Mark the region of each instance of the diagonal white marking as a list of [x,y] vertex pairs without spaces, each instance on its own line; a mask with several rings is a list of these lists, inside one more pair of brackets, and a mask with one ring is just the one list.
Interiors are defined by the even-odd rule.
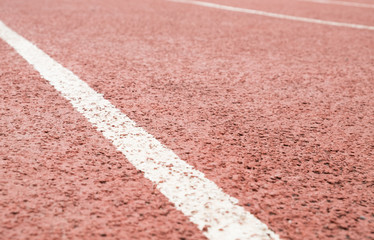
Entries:
[[224,10],[244,13],[263,16],[281,19],[297,21],[302,22],[313,23],[341,27],[346,27],[350,28],[359,29],[374,30],[374,26],[356,24],[339,22],[330,21],[301,17],[294,16],[274,13],[251,9],[241,8],[218,4],[207,2],[191,0],[168,0],[172,2],[177,2],[196,5]]
[[136,168],[144,172],[144,176],[156,184],[158,189],[182,212],[201,230],[205,227],[207,231],[202,232],[210,239],[255,239],[259,240],[280,239],[267,226],[242,207],[237,205],[238,200],[224,193],[216,184],[204,177],[204,174],[196,170],[178,157],[174,152],[164,146],[151,135],[141,128],[136,126],[135,122],[130,119],[107,100],[69,70],[62,66],[33,44],[9,28],[0,21],[0,37],[11,46],[25,59],[71,103],[75,109],[85,116],[100,132],[116,146]]
[[339,1],[321,0],[300,0],[298,1],[311,2],[326,4],[340,5],[345,6],[359,7],[366,8],[374,8],[374,6],[373,4],[359,3],[355,2]]

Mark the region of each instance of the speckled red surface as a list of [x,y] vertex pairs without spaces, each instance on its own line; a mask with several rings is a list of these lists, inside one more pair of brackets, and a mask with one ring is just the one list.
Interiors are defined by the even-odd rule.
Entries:
[[19,56],[3,43],[0,43],[0,49],[4,54],[0,66],[1,79],[0,92],[3,100],[0,111],[1,121],[1,165],[0,239],[100,239],[105,237],[115,239],[205,239],[193,224],[181,213],[174,209],[173,205],[148,181],[102,136],[93,129],[85,118],[75,111],[71,105],[64,99]]
[[[320,4],[322,3],[294,0],[265,0],[267,1],[257,0],[210,0],[210,2],[231,6],[258,10],[301,17],[305,17],[330,21],[342,22],[369,25],[374,25],[374,19],[373,8],[356,7],[332,4]],[[361,1],[351,1],[354,2],[363,2]],[[341,2],[347,2],[346,0]],[[374,2],[368,2],[372,4]]]
[[[183,159],[204,173],[227,193],[239,199],[241,205],[254,214],[284,239],[374,239],[374,166],[374,32],[281,20],[163,1],[70,0],[58,1],[40,1],[0,0],[0,19],[80,77]],[[1,145],[4,178],[1,183],[1,233],[7,239],[13,236],[20,238],[75,237],[98,238],[104,235],[114,238],[181,238],[194,239],[203,238],[200,232],[158,192],[101,136],[29,66],[5,44],[1,43],[1,86]],[[286,12],[275,5],[254,1],[254,8],[328,20],[374,25],[372,10],[315,5],[305,10],[305,3],[289,4]],[[215,1],[250,8],[250,1]]]

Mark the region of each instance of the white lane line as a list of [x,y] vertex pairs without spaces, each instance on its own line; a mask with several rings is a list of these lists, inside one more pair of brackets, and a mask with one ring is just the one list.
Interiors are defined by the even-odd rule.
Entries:
[[344,27],[359,29],[374,30],[374,26],[354,24],[348,23],[329,21],[322,20],[295,16],[280,14],[250,9],[235,7],[224,5],[207,2],[191,0],[168,0],[174,2],[184,3],[213,8],[231,11],[251,14],[269,17],[276,18],[303,22],[320,24],[333,26]]
[[238,200],[226,194],[213,182],[205,178],[203,173],[196,170],[178,157],[174,152],[165,147],[161,143],[130,119],[107,100],[69,70],[62,66],[33,44],[9,28],[0,20],[0,37],[11,46],[26,60],[52,85],[72,104],[74,108],[82,114],[108,139],[116,146],[137,169],[144,172],[144,176],[156,184],[158,189],[181,211],[201,230],[208,229],[202,232],[210,239],[256,239],[260,240],[279,239],[277,235],[253,215],[237,204]]
[[359,3],[355,2],[339,1],[321,0],[300,0],[298,1],[311,2],[326,4],[330,4],[346,6],[358,7],[367,8],[374,8],[374,6],[373,4]]

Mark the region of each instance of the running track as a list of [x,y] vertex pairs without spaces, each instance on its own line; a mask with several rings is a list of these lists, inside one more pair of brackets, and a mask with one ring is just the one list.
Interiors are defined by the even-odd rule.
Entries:
[[[159,0],[109,0],[105,1],[95,0],[0,0],[0,21],[39,48],[57,62],[73,73],[176,155],[217,185],[222,191],[238,200],[237,206],[252,214],[282,239],[374,239],[374,30],[374,10],[371,1],[361,1],[362,5],[346,5],[360,1],[344,1],[343,5],[295,0],[209,0],[221,9],[182,2]],[[0,239],[214,239],[213,226],[200,226],[193,213],[187,214],[175,206],[160,182],[155,181],[132,163],[131,154],[125,156],[113,141],[94,124],[52,85],[46,76],[34,67],[2,37],[0,41],[0,145],[1,167],[0,192]],[[366,26],[358,28],[308,22],[226,10],[222,6],[253,10],[281,15]]]

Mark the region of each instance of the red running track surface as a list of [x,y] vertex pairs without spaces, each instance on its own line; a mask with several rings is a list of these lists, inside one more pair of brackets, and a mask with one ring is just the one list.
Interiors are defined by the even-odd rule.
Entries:
[[[282,20],[158,0],[154,1],[85,0],[43,1],[0,0],[0,19],[17,32],[34,43],[57,61],[77,75],[184,160],[205,174],[227,193],[239,199],[240,204],[266,224],[283,239],[374,239],[374,199],[373,195],[374,167],[374,31],[369,31]],[[160,193],[103,137],[79,114],[9,46],[1,41],[0,82],[1,90],[0,147],[2,162],[0,239],[51,239],[76,238],[203,239],[201,232]],[[283,5],[270,1],[216,1],[216,3],[334,21],[373,25],[373,9],[360,9],[281,0]]]

